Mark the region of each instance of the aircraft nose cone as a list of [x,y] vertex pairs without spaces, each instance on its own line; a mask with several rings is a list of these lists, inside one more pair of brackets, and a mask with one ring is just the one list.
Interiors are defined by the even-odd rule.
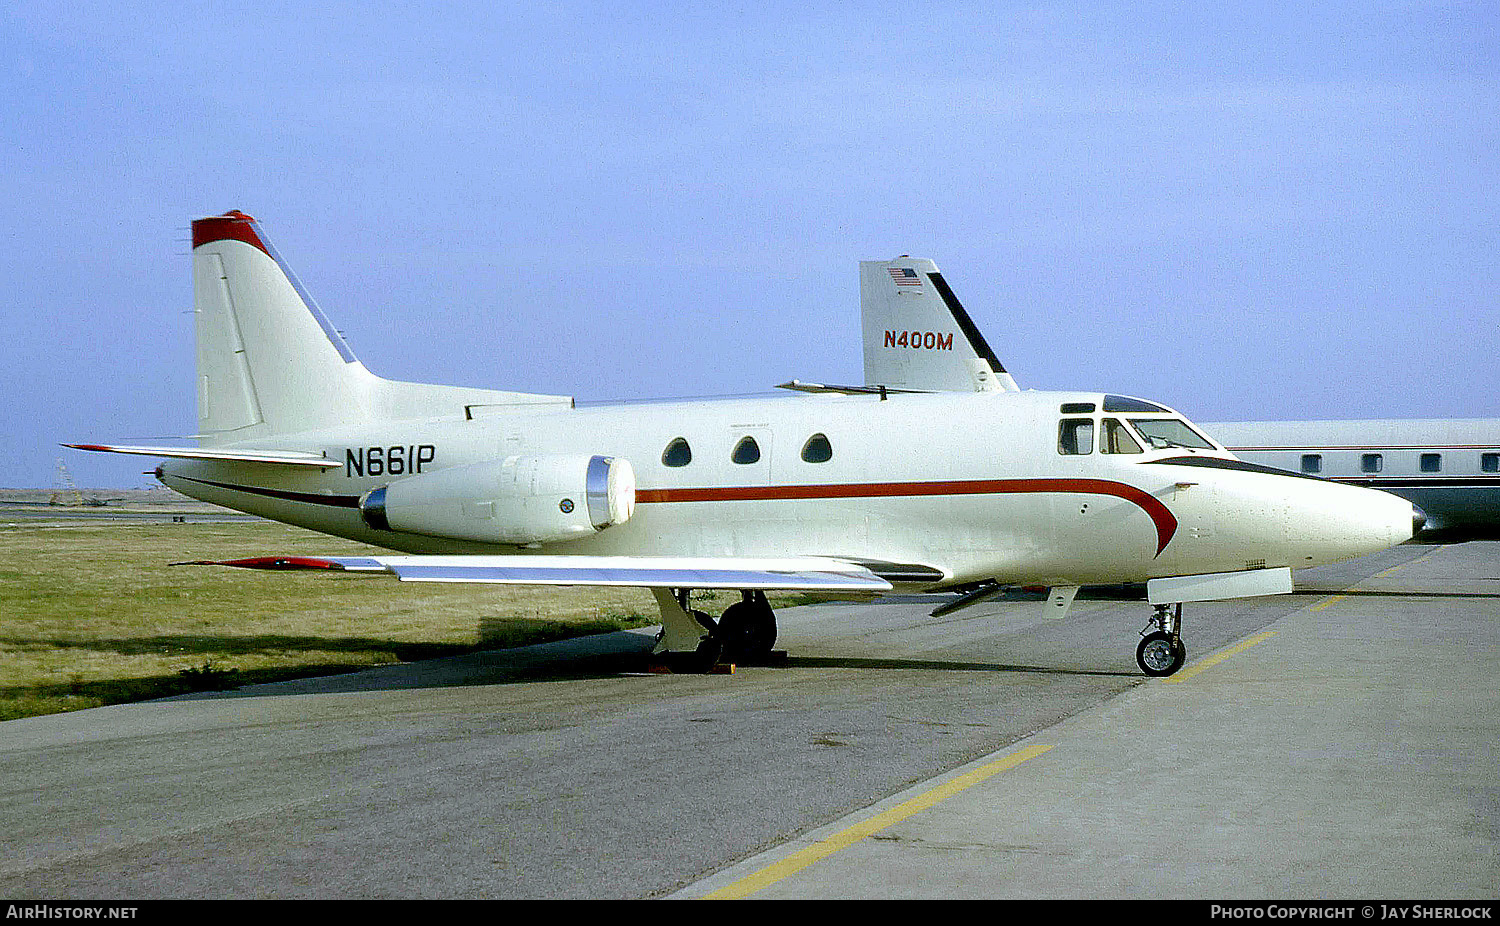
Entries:
[[1412,505],[1412,533],[1415,537],[1423,528],[1427,521],[1427,516],[1423,510],[1415,505]]

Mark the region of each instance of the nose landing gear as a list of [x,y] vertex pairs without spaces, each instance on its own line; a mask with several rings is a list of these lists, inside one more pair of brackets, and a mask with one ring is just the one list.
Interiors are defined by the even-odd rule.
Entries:
[[1180,637],[1182,603],[1155,605],[1152,622],[1143,632],[1143,638],[1137,650],[1138,663],[1145,674],[1154,677],[1170,676],[1180,669],[1185,661],[1186,651]]

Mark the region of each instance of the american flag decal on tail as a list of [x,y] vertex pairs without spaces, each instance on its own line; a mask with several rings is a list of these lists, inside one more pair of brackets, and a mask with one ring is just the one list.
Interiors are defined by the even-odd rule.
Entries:
[[888,269],[893,280],[897,286],[921,286],[921,280],[916,271],[910,268],[899,268],[893,267]]

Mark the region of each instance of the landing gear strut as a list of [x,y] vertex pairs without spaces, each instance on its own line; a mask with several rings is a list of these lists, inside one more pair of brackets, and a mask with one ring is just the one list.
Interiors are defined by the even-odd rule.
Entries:
[[721,661],[749,665],[770,663],[777,634],[774,612],[762,591],[742,591],[742,600],[730,606],[716,622],[704,612],[691,608],[689,589],[659,589],[652,589],[663,619],[654,654],[675,672],[708,672]]
[[1185,660],[1186,652],[1180,636],[1182,609],[1182,603],[1155,605],[1152,622],[1143,633],[1143,638],[1137,650],[1138,663],[1146,675],[1154,677],[1163,677],[1171,675],[1180,669]]

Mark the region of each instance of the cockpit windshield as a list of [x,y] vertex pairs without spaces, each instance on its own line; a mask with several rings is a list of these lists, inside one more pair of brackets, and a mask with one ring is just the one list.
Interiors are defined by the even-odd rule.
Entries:
[[1170,418],[1131,418],[1130,423],[1141,436],[1146,439],[1153,449],[1180,448],[1214,450],[1214,446],[1191,428],[1182,420]]

